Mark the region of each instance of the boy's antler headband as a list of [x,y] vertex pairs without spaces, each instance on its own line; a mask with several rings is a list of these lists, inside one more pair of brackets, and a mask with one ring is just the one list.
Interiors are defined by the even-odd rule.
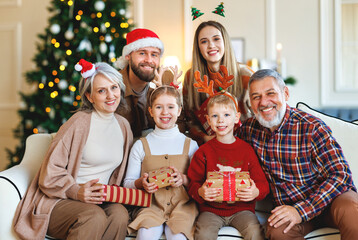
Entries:
[[231,94],[227,92],[227,88],[234,84],[231,80],[235,77],[232,75],[228,75],[228,71],[226,67],[222,65],[221,65],[219,70],[223,73],[223,77],[221,74],[217,74],[219,79],[215,79],[215,84],[220,87],[218,92],[214,92],[213,85],[214,85],[214,81],[212,80],[208,81],[208,76],[204,74],[204,80],[205,81],[201,80],[200,72],[195,70],[194,77],[197,82],[193,84],[197,89],[198,92],[201,92],[206,93],[211,97],[222,94],[228,96],[234,103],[237,111],[239,111],[238,105],[236,100]]

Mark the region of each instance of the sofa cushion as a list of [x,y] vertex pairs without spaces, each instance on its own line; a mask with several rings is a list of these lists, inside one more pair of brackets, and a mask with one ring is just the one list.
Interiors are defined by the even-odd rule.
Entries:
[[310,107],[306,103],[298,102],[296,108],[297,108],[317,117],[324,121],[327,125],[331,128],[333,135],[342,148],[344,154],[352,172],[354,184],[358,184],[358,158],[357,149],[358,129],[358,125],[354,123],[342,120],[338,118],[333,117],[320,112]]

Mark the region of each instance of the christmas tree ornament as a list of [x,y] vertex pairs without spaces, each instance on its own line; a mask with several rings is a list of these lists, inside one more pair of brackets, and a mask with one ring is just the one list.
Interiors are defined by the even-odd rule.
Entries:
[[105,54],[107,52],[108,48],[106,43],[105,42],[101,42],[99,46],[99,49],[102,54]]
[[103,11],[105,8],[105,3],[102,1],[96,1],[94,5],[94,6],[97,11]]
[[26,109],[27,105],[26,102],[22,101],[20,101],[20,106],[19,104],[20,109]]
[[82,21],[80,25],[82,27],[80,28],[87,29],[88,27],[87,23]]
[[126,12],[125,9],[120,9],[119,12],[120,15],[125,15]]
[[75,69],[76,71],[80,71],[83,78],[87,78],[92,76],[95,72],[95,66],[94,64],[87,61],[83,59],[79,59],[81,60],[75,65]]
[[48,113],[50,118],[51,119],[53,120],[55,117],[55,110],[53,109]]
[[67,89],[68,85],[68,82],[66,80],[62,79],[61,79],[58,84],[59,89],[63,90]]
[[103,33],[106,33],[107,32],[107,28],[105,24],[103,22],[100,27],[100,31]]
[[85,37],[80,43],[78,47],[78,50],[81,51],[85,50],[89,52],[93,51],[92,50],[92,45],[90,41],[89,41],[87,37]]
[[62,101],[65,103],[72,104],[73,100],[73,98],[71,96],[65,95],[63,96],[62,97]]
[[221,2],[215,10],[211,12],[217,14],[223,17],[225,17],[224,12],[224,6],[223,4],[225,3]]
[[46,83],[47,77],[44,75],[41,76],[41,81],[42,83]]
[[74,37],[73,27],[72,24],[71,24],[67,31],[66,31],[64,35],[67,40],[72,40]]
[[49,65],[48,64],[48,61],[46,59],[42,61],[42,65],[45,66]]
[[114,56],[116,56],[114,52],[109,52],[108,57],[111,59],[116,57]]
[[66,67],[68,66],[68,62],[65,60],[63,60],[59,63],[62,65]]
[[29,119],[25,120],[25,128],[27,129],[31,129],[33,126],[33,121]]
[[105,42],[109,43],[110,42],[112,41],[112,36],[108,34],[106,34],[105,37]]
[[193,17],[192,20],[194,20],[203,15],[205,13],[199,12],[201,11],[194,7],[191,7],[192,17]]
[[50,28],[50,32],[55,35],[57,35],[60,31],[61,29],[59,24],[53,24]]
[[148,47],[155,47],[159,49],[160,49],[160,54],[162,57],[164,50],[164,44],[154,32],[150,30],[142,28],[138,28],[128,33],[126,38],[127,44],[127,45],[123,47],[122,54],[122,55],[118,60],[116,63],[116,66],[121,69],[122,69],[128,64],[128,60],[124,58],[131,53],[133,51],[135,51],[141,48]]

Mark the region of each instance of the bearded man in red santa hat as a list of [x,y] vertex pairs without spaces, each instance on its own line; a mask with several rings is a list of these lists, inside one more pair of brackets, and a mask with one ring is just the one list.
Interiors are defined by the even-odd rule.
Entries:
[[[158,35],[149,29],[138,28],[128,33],[126,37],[127,44],[124,47],[122,51],[122,56],[118,59],[117,64],[123,77],[123,81],[126,86],[125,99],[129,108],[130,109],[126,111],[122,109],[119,113],[123,116],[130,122],[134,137],[138,138],[147,134],[154,128],[155,124],[148,111],[147,100],[153,90],[149,83],[159,77],[159,82],[168,83],[173,82],[173,74],[160,67],[160,60],[164,50],[163,42],[159,39]],[[178,124],[183,126],[181,129],[185,129],[184,128],[184,124]]]

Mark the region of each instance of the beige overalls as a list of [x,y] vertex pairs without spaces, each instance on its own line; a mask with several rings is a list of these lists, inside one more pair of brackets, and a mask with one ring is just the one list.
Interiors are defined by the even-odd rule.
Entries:
[[[161,225],[165,222],[174,234],[182,233],[189,239],[193,239],[194,227],[194,223],[198,213],[194,200],[190,199],[184,186],[176,187],[167,186],[166,188],[160,188],[153,194],[152,205],[147,208],[141,208],[133,221],[129,224],[128,229],[130,233],[135,231],[142,227],[149,228]],[[190,161],[188,154],[190,146],[190,138],[186,138],[182,154],[178,155],[151,155],[148,143],[146,138],[141,138],[145,154],[142,164],[141,173],[149,172],[150,170],[154,170],[164,166],[173,166],[177,168],[179,172],[186,174]]]

